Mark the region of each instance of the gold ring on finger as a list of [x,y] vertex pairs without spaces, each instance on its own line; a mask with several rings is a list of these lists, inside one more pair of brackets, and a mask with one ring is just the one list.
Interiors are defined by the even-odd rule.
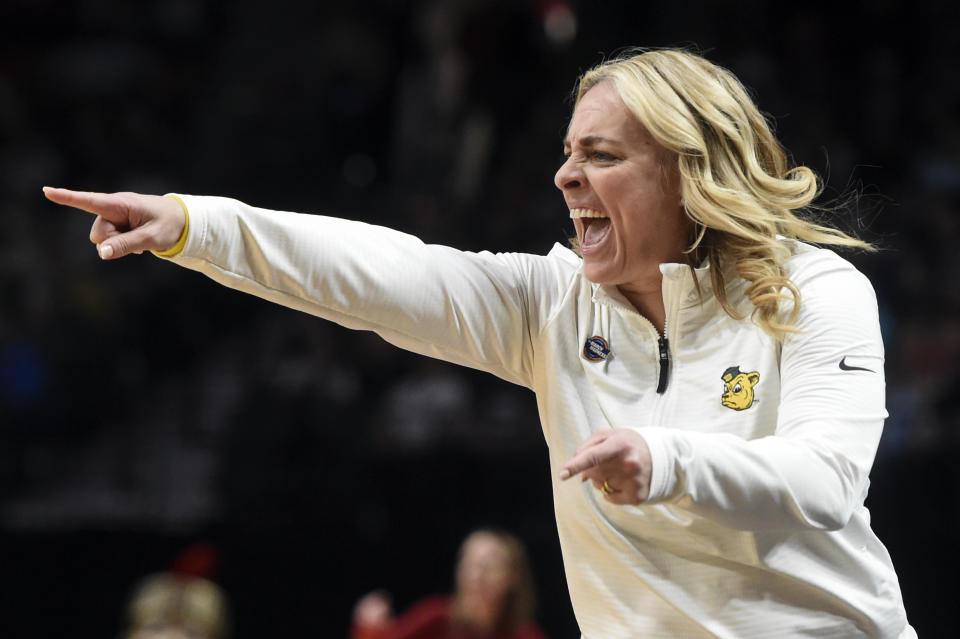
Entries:
[[613,488],[609,485],[608,480],[604,479],[601,486],[601,492],[605,495],[610,495],[615,492]]

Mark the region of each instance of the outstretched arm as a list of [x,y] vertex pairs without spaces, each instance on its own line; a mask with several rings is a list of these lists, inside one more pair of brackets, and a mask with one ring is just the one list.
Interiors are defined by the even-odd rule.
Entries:
[[[532,386],[533,344],[541,319],[549,313],[551,301],[560,299],[563,274],[572,269],[558,260],[519,254],[472,253],[424,243],[415,237],[383,227],[337,218],[260,209],[229,198],[198,196],[145,196],[132,193],[96,194],[47,188],[48,199],[97,214],[91,237],[106,260],[143,250],[167,251],[159,254],[230,287],[360,330],[371,330],[401,348],[493,373],[516,384]],[[528,297],[529,290],[538,290],[534,300]]]

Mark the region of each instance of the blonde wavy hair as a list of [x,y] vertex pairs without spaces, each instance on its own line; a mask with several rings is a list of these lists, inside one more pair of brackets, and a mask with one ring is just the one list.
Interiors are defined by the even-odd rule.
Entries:
[[[689,51],[677,49],[635,50],[590,69],[579,78],[575,93],[577,105],[588,90],[603,81],[611,81],[624,103],[660,145],[676,158],[684,210],[694,223],[695,234],[686,252],[691,266],[705,258],[710,260],[713,291],[722,307],[733,318],[744,319],[727,298],[726,279],[733,274],[748,282],[745,294],[753,305],[752,320],[777,340],[792,332],[800,309],[800,293],[785,273],[784,264],[791,252],[778,236],[814,243],[874,250],[872,246],[839,230],[803,218],[797,213],[814,211],[813,203],[823,188],[816,174],[806,166],[789,167],[787,156],[763,114],[756,107],[745,88],[731,72]],[[781,306],[786,300],[793,303],[787,319],[782,319]]]
[[170,632],[179,631],[197,639],[223,639],[229,636],[230,620],[227,597],[221,588],[205,578],[168,572],[149,575],[138,584],[128,605],[129,626],[124,636],[127,639],[139,639],[143,637],[152,637],[163,631]]

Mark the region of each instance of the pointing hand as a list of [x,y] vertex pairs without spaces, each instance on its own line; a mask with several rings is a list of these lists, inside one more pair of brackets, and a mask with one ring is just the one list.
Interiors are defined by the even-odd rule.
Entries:
[[624,505],[638,505],[644,502],[649,495],[652,472],[651,456],[649,448],[643,437],[635,431],[627,429],[608,429],[595,433],[580,445],[571,458],[560,470],[560,479],[565,480],[579,473],[582,481],[590,480],[609,502]]
[[179,202],[175,198],[124,192],[111,194],[75,191],[60,188],[44,187],[44,194],[52,202],[86,211],[96,215],[90,234],[90,240],[96,245],[101,259],[114,259],[146,250],[162,251],[171,248],[178,242],[185,225],[185,213]]

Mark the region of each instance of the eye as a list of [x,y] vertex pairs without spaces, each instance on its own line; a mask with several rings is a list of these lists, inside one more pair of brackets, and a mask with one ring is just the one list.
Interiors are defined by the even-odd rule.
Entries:
[[616,160],[617,158],[605,152],[597,150],[593,150],[589,155],[591,159],[602,162],[610,162]]
[[740,383],[738,383],[734,386],[733,391],[734,393],[738,393],[742,391],[742,387]]

